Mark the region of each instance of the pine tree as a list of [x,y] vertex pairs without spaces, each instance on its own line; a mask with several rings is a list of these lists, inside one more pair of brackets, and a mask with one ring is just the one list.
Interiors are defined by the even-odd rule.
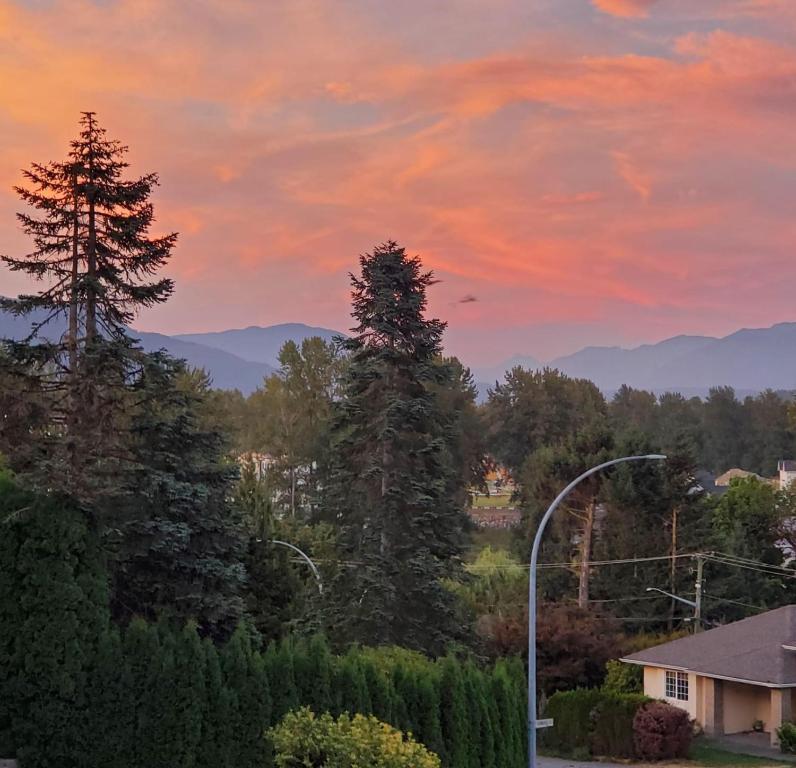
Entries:
[[46,460],[24,467],[45,488],[60,487],[83,498],[93,498],[104,489],[116,466],[109,458],[119,452],[120,416],[125,401],[120,395],[137,367],[137,353],[126,329],[139,310],[167,300],[173,288],[171,280],[153,277],[168,259],[176,241],[176,234],[150,237],[154,216],[150,197],[158,175],[148,174],[135,180],[125,180],[127,148],[107,137],[91,111],[82,114],[80,135],[73,142],[66,162],[33,165],[25,174],[28,185],[15,190],[34,212],[18,214],[23,230],[33,238],[35,249],[25,257],[0,257],[7,267],[48,284],[40,293],[0,300],[0,309],[32,318],[32,337],[20,342],[6,344],[9,353],[2,361],[5,371],[29,381],[30,388],[43,388],[47,393],[51,427],[41,445]]
[[453,597],[441,580],[457,575],[465,516],[452,491],[451,476],[461,474],[451,461],[449,425],[432,390],[450,376],[450,370],[438,362],[445,323],[425,317],[427,288],[434,282],[431,273],[423,272],[419,258],[411,258],[395,242],[387,242],[360,258],[361,277],[352,277],[354,336],[343,344],[350,356],[333,422],[333,465],[327,489],[325,514],[340,524],[344,555],[361,563],[359,567],[342,571],[331,592],[327,619],[336,640],[376,644],[395,644],[441,654],[451,639],[461,636],[460,624],[456,621]]
[[186,372],[184,365],[162,355],[149,356],[138,386],[144,405],[135,409],[130,451],[136,471],[122,477],[103,517],[116,522],[121,537],[115,544],[114,615],[123,622],[136,615],[154,620],[163,613],[182,621],[196,619],[202,632],[226,639],[243,613],[241,591],[245,578],[243,529],[229,502],[238,469],[226,459],[224,436],[202,422],[202,408],[209,386],[206,375]]

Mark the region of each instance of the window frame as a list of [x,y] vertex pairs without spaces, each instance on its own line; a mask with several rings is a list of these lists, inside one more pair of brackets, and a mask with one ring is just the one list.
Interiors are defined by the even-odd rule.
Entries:
[[688,673],[674,670],[665,670],[664,690],[666,698],[678,701],[689,701],[690,690]]

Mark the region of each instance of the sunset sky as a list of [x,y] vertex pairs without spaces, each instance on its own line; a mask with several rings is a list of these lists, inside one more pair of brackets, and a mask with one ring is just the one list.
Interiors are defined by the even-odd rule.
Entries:
[[[81,110],[95,110],[111,135],[130,145],[134,171],[159,171],[158,229],[181,232],[170,271],[178,290],[169,304],[140,316],[137,327],[171,333],[296,321],[348,329],[348,273],[360,254],[386,238],[396,239],[438,273],[431,309],[449,322],[448,347],[472,365],[492,364],[517,352],[547,358],[593,343],[631,344],[683,333],[725,334],[741,327],[796,320],[796,0],[189,0],[0,0],[0,251],[17,255],[28,249],[13,216],[20,206],[10,188],[28,162],[62,159]],[[0,294],[28,288],[21,279],[0,270]]]

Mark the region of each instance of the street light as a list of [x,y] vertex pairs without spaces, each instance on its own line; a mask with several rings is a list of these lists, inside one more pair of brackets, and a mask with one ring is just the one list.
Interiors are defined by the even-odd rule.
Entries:
[[537,757],[536,752],[537,735],[536,674],[536,572],[542,535],[550,518],[563,500],[579,483],[588,477],[604,469],[624,462],[650,460],[665,460],[667,456],[658,454],[624,457],[605,462],[586,471],[569,484],[556,498],[548,508],[538,527],[533,544],[531,558],[529,577],[528,626],[529,632],[528,647],[528,768],[536,768]]
[[692,608],[696,609],[698,604],[694,601],[683,598],[671,593],[658,588],[653,587],[649,587],[645,589],[648,592],[657,592],[671,598],[676,601],[680,602],[687,605]]
[[283,546],[290,549],[295,552],[305,560],[311,569],[317,583],[319,594],[323,594],[323,587],[320,574],[316,566],[306,553],[297,547],[287,542],[276,540],[271,540],[270,543]]

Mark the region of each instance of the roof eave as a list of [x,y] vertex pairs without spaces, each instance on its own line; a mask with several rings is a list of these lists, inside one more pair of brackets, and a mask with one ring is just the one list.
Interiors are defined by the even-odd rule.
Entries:
[[644,661],[627,658],[620,658],[619,661],[630,664],[648,667],[653,667],[675,671],[687,672],[709,678],[731,682],[735,682],[769,688],[796,688],[796,682],[792,683],[780,683],[759,681],[732,677],[715,674],[702,671],[692,668],[678,666],[651,661]]

